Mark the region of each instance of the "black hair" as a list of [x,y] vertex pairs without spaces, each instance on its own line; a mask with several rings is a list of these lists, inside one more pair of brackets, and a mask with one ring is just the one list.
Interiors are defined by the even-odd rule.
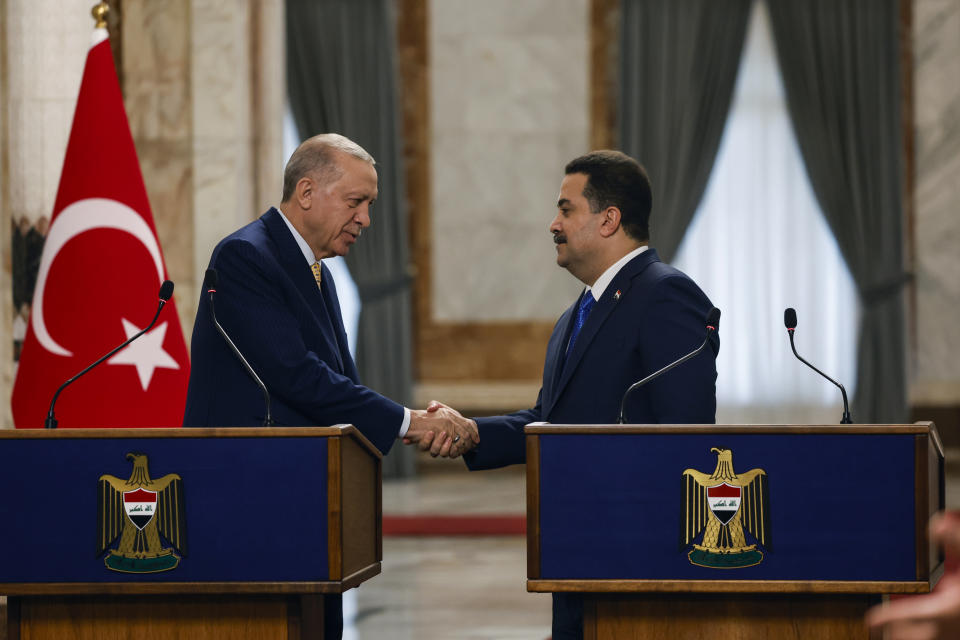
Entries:
[[652,197],[649,179],[644,168],[634,159],[619,151],[609,150],[598,150],[576,158],[569,162],[565,168],[565,174],[583,173],[588,178],[582,194],[587,199],[592,213],[597,213],[613,205],[621,211],[621,223],[627,235],[637,241],[647,241],[649,237],[649,218],[652,205]]

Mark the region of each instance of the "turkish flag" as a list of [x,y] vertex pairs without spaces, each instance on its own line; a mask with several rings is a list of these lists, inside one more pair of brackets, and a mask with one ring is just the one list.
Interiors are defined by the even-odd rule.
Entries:
[[[105,29],[96,29],[86,63],[56,199],[38,273],[29,322],[12,395],[12,415],[16,428],[42,428],[54,392],[61,384],[148,324],[157,311],[159,287],[167,275],[123,102]],[[189,360],[175,304],[171,298],[153,329],[65,389],[55,404],[59,427],[172,427],[181,425],[189,374]]]

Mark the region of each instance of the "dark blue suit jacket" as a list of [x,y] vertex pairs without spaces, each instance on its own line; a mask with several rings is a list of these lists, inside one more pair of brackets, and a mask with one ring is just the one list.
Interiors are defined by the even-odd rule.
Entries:
[[[218,320],[268,388],[272,398],[271,410],[276,424],[291,426],[322,426],[344,423],[353,424],[384,454],[396,440],[404,413],[402,406],[359,384],[357,370],[348,348],[334,282],[328,269],[323,266],[323,289],[318,288],[311,269],[278,211],[272,207],[266,214],[222,240],[213,251],[209,267],[217,269],[219,281],[214,300]],[[260,426],[263,420],[264,404],[261,392],[211,323],[208,294],[202,291],[191,344],[192,365],[183,426]]]
[[[654,249],[648,249],[626,264],[612,280],[589,315],[571,352],[565,355],[579,298],[557,321],[547,347],[542,386],[535,407],[504,416],[477,418],[481,443],[464,457],[471,471],[525,462],[524,425],[540,421],[558,424],[616,424],[621,400],[628,386],[698,347],[706,337],[705,317],[713,305],[695,283],[683,273],[661,262]],[[715,358],[719,348],[719,337],[715,335],[709,349],[632,393],[625,410],[628,424],[709,424],[715,422]]]

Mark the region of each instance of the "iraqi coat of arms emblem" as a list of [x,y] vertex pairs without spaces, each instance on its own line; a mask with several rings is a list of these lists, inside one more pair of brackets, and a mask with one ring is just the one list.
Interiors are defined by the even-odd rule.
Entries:
[[[758,545],[768,551],[772,550],[767,473],[761,469],[754,469],[738,475],[733,471],[732,450],[711,448],[717,455],[717,465],[712,475],[689,468],[682,473],[682,498],[683,506],[680,525],[680,551],[693,546],[687,557],[692,564],[713,568],[739,568],[760,564],[764,556]],[[745,532],[751,535],[758,543],[748,544]],[[702,540],[695,542],[702,532]]]
[[[174,569],[187,551],[183,483],[179,474],[168,474],[156,480],[150,479],[147,455],[140,453],[127,453],[126,458],[134,463],[130,479],[124,480],[111,475],[101,475],[98,485],[98,510],[97,557],[104,553],[119,537],[120,541],[116,549],[110,549],[104,560],[106,567],[114,571],[129,573],[153,573]],[[164,547],[160,536],[170,543],[172,547]]]

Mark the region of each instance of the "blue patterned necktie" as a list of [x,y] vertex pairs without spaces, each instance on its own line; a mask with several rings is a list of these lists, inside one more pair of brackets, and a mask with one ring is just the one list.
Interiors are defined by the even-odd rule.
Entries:
[[568,343],[567,355],[572,352],[574,345],[585,322],[595,304],[595,300],[592,293],[588,291],[582,297],[578,306],[575,323]]

